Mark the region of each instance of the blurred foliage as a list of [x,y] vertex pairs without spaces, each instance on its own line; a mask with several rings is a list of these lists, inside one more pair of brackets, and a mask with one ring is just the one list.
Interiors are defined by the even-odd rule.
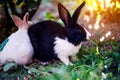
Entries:
[[53,13],[47,12],[46,15],[46,19],[51,20],[57,21],[58,19],[51,14]]
[[[80,49],[80,53],[78,55],[77,53],[79,60],[80,58],[80,61],[82,64],[93,65],[95,66],[96,64],[96,68],[98,66],[100,67],[98,71],[100,71],[101,76],[103,76],[100,78],[106,78],[101,80],[118,80],[120,76],[119,77],[120,73],[120,42],[118,41],[112,40],[108,40],[101,42],[93,40],[91,40],[91,46],[88,47],[84,46]],[[87,79],[90,80],[92,79]],[[96,78],[95,80],[97,80]]]
[[30,14],[29,20],[33,17],[39,7],[39,6],[41,2],[41,0],[0,0],[0,12],[1,10],[0,15],[0,42],[5,38],[9,36],[12,32],[16,31],[16,28],[13,26],[15,26],[10,16],[12,14],[16,15],[22,18],[23,18],[24,14],[27,12],[31,13]]
[[35,12],[38,8],[41,2],[41,0],[1,0],[0,2],[0,6],[3,7],[5,7],[6,6],[9,11],[7,11],[11,14],[14,14],[22,18],[26,12],[30,12],[31,13],[30,16],[31,18],[34,14],[32,13],[36,13]]

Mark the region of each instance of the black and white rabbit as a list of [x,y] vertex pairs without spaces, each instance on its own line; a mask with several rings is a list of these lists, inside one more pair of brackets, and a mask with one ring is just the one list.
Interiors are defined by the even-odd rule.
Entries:
[[65,25],[64,27],[62,26],[58,23],[53,21],[47,20],[39,22],[33,25],[28,29],[28,33],[30,37],[35,53],[35,57],[38,57],[42,62],[46,62],[51,60],[55,58],[57,58],[61,60],[65,65],[71,64],[69,60],[69,56],[75,55],[79,50],[81,46],[82,41],[86,41],[88,36],[86,31],[88,31],[84,28],[85,27],[78,24],[77,25],[77,20],[81,11],[82,7],[86,4],[85,3],[84,1],[75,11],[72,17],[71,18],[70,14],[66,8],[60,3],[58,3],[58,9],[61,20],[63,21]]
[[19,17],[18,17],[14,15],[11,15],[12,18],[15,24],[18,28],[18,30],[14,33],[13,33],[8,37],[8,41],[4,48],[0,53],[0,64],[4,64],[9,61],[12,61],[18,63],[16,64],[24,65],[28,64],[32,62],[32,57],[34,52],[33,49],[30,39],[28,35],[28,30],[29,26],[28,23],[29,13],[26,13],[22,21]]

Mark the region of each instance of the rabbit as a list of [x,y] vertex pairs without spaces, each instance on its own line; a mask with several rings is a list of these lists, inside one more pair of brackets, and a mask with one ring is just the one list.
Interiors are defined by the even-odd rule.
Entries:
[[21,65],[26,65],[31,63],[32,61],[33,53],[34,53],[32,45],[30,39],[28,35],[28,30],[29,26],[28,23],[29,13],[27,12],[24,16],[23,20],[22,20],[18,17],[14,15],[11,15],[11,16],[13,20],[13,21],[18,28],[18,30],[14,33],[13,33],[8,37],[8,41],[6,45],[0,53],[0,64],[4,64],[10,61],[14,62]]
[[60,3],[58,3],[58,7],[59,15],[64,24],[64,26],[60,26],[62,25],[54,21],[49,20],[45,20],[37,23],[29,27],[28,32],[30,39],[34,49],[35,55],[33,56],[39,59],[43,62],[45,62],[50,61],[54,59],[58,59],[64,63],[66,65],[72,64],[70,60],[69,61],[69,57],[76,54],[79,50],[81,46],[82,42],[87,41],[88,34],[87,36],[88,31],[86,30],[84,26],[77,24],[77,20],[81,11],[82,7],[86,4],[85,3],[84,1],[75,11],[72,17],[71,18],[70,14],[66,8]]

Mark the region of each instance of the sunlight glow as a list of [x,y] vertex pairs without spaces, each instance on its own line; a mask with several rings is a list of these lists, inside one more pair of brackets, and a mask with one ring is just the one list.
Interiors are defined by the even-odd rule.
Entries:
[[102,42],[106,39],[105,38],[103,35],[100,39],[100,42]]
[[99,24],[99,20],[98,22],[97,20],[94,26],[94,29],[97,30],[100,28]]
[[[114,6],[115,8],[115,12],[116,11],[118,10],[119,11],[117,8],[119,8],[120,10],[120,4],[119,0],[114,0],[116,1],[110,0],[84,0],[86,1],[86,5],[85,9],[86,9],[88,10],[88,12],[85,10],[86,12],[86,14],[83,18],[86,22],[90,23],[94,23],[92,24],[88,24],[88,31],[89,29],[92,33],[92,36],[97,38],[98,40],[102,42],[103,41],[106,39],[111,38],[109,39],[114,39],[117,37],[115,36],[114,35],[114,31],[110,31],[111,29],[109,28],[109,24],[111,28],[112,25],[104,22],[107,22],[103,19],[107,19],[105,20],[110,19],[108,18],[112,16],[110,15],[114,12],[110,11],[109,12],[109,8],[110,10],[114,9]],[[96,15],[95,16],[96,17],[91,17],[94,16],[94,15],[94,11]],[[96,18],[92,20],[94,21],[92,21],[91,18]],[[80,1],[79,4],[81,3],[81,0],[77,0]],[[102,13],[106,12],[105,13],[105,14]],[[115,6],[117,6],[116,8]],[[96,32],[98,33],[95,33]]]
[[88,23],[90,20],[89,16],[85,16],[84,19],[84,21],[85,19]]
[[94,27],[91,25],[89,25],[88,28],[91,29]]
[[111,8],[116,4],[114,3],[112,3],[108,6]]
[[104,28],[105,27],[104,23],[101,23],[101,27]]
[[109,37],[111,35],[111,31],[109,31],[104,35],[107,37]]
[[111,0],[105,0],[105,4],[106,8],[108,8],[110,4]]
[[115,39],[115,37],[110,38],[113,39]]

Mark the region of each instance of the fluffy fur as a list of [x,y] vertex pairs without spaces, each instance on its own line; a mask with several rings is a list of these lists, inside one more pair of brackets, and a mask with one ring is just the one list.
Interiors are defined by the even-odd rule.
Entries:
[[[69,62],[69,57],[67,56],[71,56],[76,54],[76,52],[77,54],[80,48],[82,43],[80,43],[80,44],[76,46],[68,41],[66,37],[66,39],[61,39],[58,37],[56,37],[55,40],[54,45],[55,43],[54,49],[55,53],[57,53],[59,59],[63,61],[63,63],[68,64]],[[71,62],[70,64],[72,64]]]
[[17,30],[16,32],[11,34],[8,38],[9,40],[5,47],[4,48],[2,52],[0,52],[0,62],[1,64],[5,64],[6,62],[11,61],[16,62],[18,64],[24,65],[28,64],[32,62],[33,50],[33,48],[28,35],[28,26],[29,28],[27,21],[28,23],[28,18],[29,14],[27,12],[25,16],[24,15],[24,20],[22,21],[19,17],[15,16],[12,16],[13,20],[18,28],[18,32]]
[[40,22],[37,22],[39,23],[33,25],[28,29],[28,33],[30,37],[35,53],[35,57],[39,58],[42,62],[44,62],[49,61],[53,59],[58,58],[65,64],[68,65],[70,63],[69,58],[69,56],[75,55],[79,50],[81,46],[81,43],[87,39],[87,33],[85,29],[84,30],[84,26],[77,24],[77,20],[79,16],[79,12],[80,13],[82,8],[85,4],[85,2],[83,2],[75,11],[72,17],[71,18],[70,14],[66,8],[60,3],[58,4],[58,8],[59,14],[61,19],[65,25],[64,27],[59,24],[59,23],[52,21],[48,20]]

